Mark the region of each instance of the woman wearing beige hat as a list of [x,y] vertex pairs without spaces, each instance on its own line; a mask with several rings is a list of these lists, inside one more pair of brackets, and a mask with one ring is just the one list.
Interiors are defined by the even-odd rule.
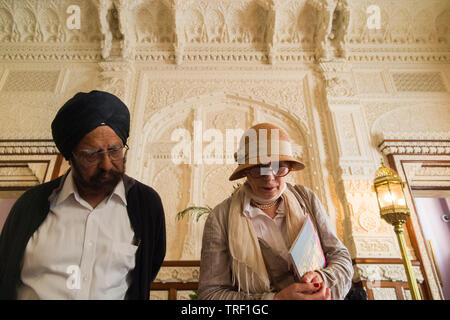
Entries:
[[[337,237],[331,225],[327,214],[313,191],[300,185],[293,186],[285,182],[287,174],[291,171],[304,169],[304,165],[293,157],[289,139],[284,130],[272,124],[264,123],[252,127],[245,133],[235,156],[238,166],[229,178],[231,181],[246,177],[245,183],[230,197],[215,207],[206,222],[203,235],[199,286],[198,295],[200,299],[343,299],[350,289],[353,270],[348,250]],[[317,232],[326,260],[326,267],[309,271],[300,279],[296,276],[288,257],[289,248],[296,238],[308,214]]]

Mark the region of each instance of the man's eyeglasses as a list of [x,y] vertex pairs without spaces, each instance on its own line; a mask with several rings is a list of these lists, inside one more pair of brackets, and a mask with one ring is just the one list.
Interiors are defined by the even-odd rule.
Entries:
[[270,167],[266,165],[261,165],[255,166],[247,170],[248,173],[251,177],[256,178],[260,178],[264,176],[268,175],[271,173],[276,177],[283,177],[287,175],[290,171],[290,167],[281,165],[275,166],[272,164]]
[[75,152],[72,152],[73,155],[83,160],[89,164],[94,164],[98,162],[103,159],[103,154],[107,154],[107,155],[111,161],[119,161],[123,159],[129,147],[126,145],[124,146],[118,146],[110,148],[105,151],[99,150],[79,150]]

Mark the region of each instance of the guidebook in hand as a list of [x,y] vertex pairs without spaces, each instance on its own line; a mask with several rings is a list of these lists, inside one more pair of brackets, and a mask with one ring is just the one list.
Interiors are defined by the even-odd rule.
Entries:
[[326,266],[326,262],[320,242],[319,238],[314,228],[313,224],[309,215],[307,217],[296,239],[293,243],[289,251],[289,257],[299,280],[301,279],[305,273],[323,268]]

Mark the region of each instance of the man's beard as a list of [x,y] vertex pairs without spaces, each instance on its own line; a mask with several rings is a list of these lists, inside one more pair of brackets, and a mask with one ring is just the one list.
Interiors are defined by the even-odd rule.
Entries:
[[102,169],[98,169],[96,173],[92,176],[85,179],[81,173],[81,169],[76,162],[72,160],[72,165],[73,177],[74,181],[78,188],[83,190],[83,192],[93,194],[104,195],[108,195],[112,193],[114,189],[123,177],[125,168],[125,160],[121,170],[117,170],[113,169],[106,171]]

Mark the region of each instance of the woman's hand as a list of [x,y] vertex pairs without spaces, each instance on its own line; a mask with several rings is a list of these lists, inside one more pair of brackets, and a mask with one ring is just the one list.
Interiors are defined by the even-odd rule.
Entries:
[[274,300],[331,300],[331,294],[330,289],[325,287],[324,282],[320,283],[294,283],[280,291],[274,296]]
[[303,283],[323,283],[324,281],[321,275],[317,272],[313,271],[309,271],[304,275],[300,281]]

